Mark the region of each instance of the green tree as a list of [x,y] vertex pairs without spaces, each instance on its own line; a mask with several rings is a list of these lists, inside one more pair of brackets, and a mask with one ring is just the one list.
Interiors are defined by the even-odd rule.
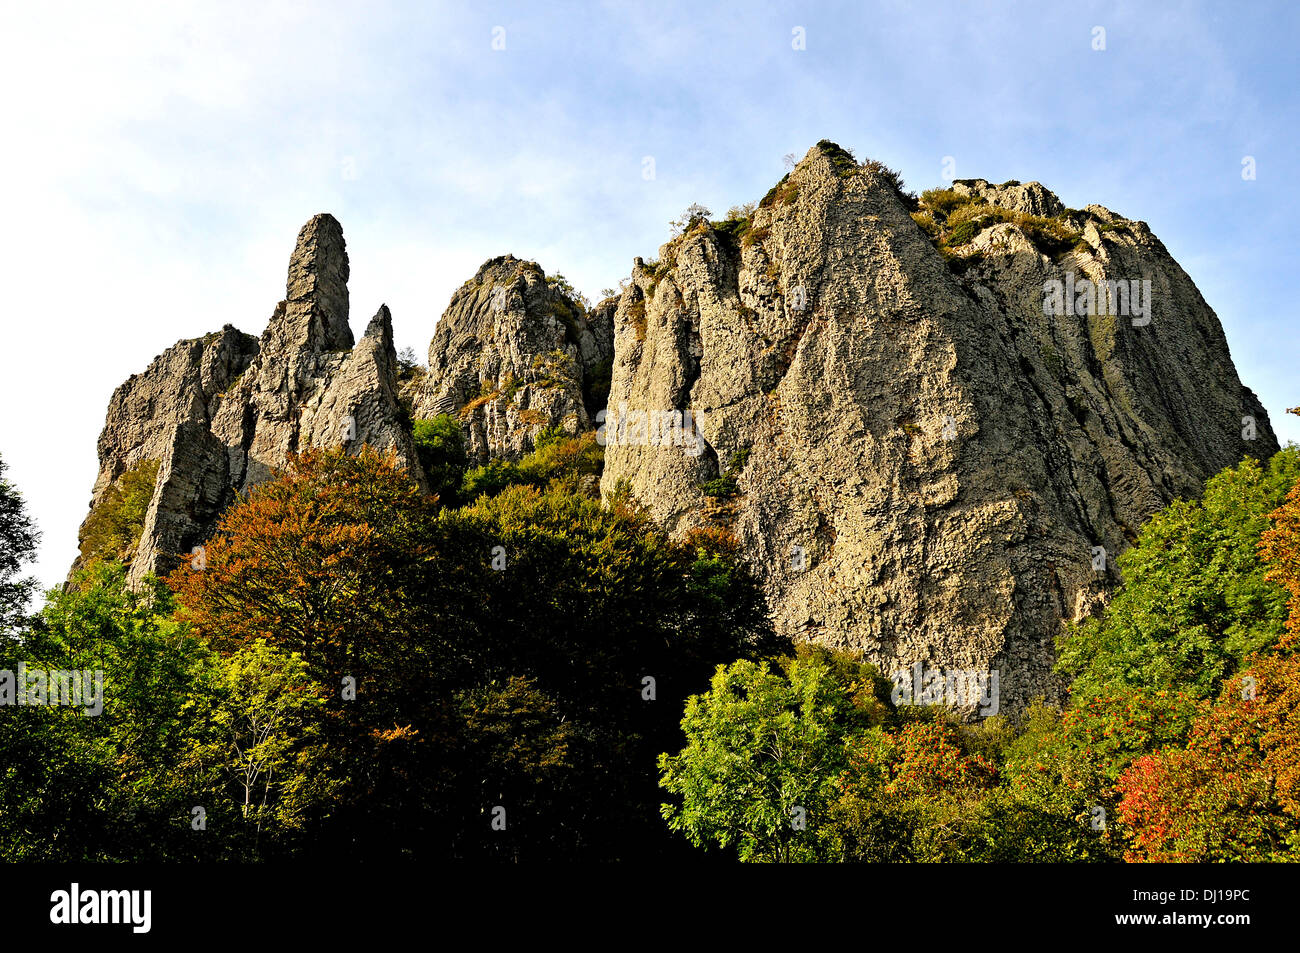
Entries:
[[457,420],[449,414],[441,414],[433,418],[417,420],[413,424],[413,438],[418,458],[428,480],[430,490],[438,495],[443,506],[453,506],[458,504],[460,497],[460,487],[469,463],[464,434]]
[[670,828],[684,834],[697,848],[711,844],[735,848],[741,860],[786,862],[819,859],[821,839],[817,829],[838,792],[841,774],[849,767],[849,751],[867,729],[881,721],[886,710],[875,694],[877,675],[872,667],[837,659],[825,650],[803,648],[775,670],[770,663],[743,660],[718,668],[707,693],[689,698],[682,723],[687,745],[676,755],[662,754],[659,760],[662,787],[681,799],[679,804],[664,804],[660,809]]
[[203,792],[210,825],[242,832],[242,853],[255,858],[262,855],[262,838],[278,842],[301,830],[311,809],[327,801],[335,786],[322,776],[325,760],[320,722],[325,702],[321,688],[313,682],[301,657],[274,647],[259,639],[216,661],[215,668],[203,691],[192,694],[184,709],[200,728],[194,733],[178,767]]
[[193,692],[200,690],[213,657],[173,619],[169,591],[152,578],[136,589],[127,588],[123,565],[106,560],[78,574],[69,588],[50,590],[45,607],[27,631],[0,639],[0,670],[76,671],[102,675],[99,712],[80,707],[37,705],[0,707],[0,855],[13,860],[132,860],[192,857],[204,846],[189,837],[190,808],[196,803],[174,770],[194,726],[185,708]]
[[28,614],[28,606],[36,587],[36,580],[19,575],[24,564],[34,558],[39,536],[27,513],[21,494],[4,476],[8,465],[0,457],[0,635],[12,631]]
[[1189,691],[1202,698],[1214,697],[1224,679],[1235,673],[1252,653],[1275,642],[1283,631],[1287,613],[1286,591],[1269,579],[1256,547],[1272,510],[1279,507],[1300,476],[1300,450],[1291,446],[1275,454],[1266,467],[1251,458],[1209,479],[1201,500],[1174,502],[1144,525],[1136,545],[1117,559],[1124,582],[1102,617],[1084,621],[1059,641],[1059,671],[1072,677],[1075,697],[1094,696],[1119,687]]

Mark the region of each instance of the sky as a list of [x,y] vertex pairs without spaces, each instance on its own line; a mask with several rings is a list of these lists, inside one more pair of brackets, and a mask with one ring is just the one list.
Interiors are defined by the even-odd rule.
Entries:
[[352,328],[358,336],[381,303],[391,307],[398,345],[423,354],[451,294],[485,259],[509,253],[562,273],[591,298],[629,274],[634,256],[654,257],[672,219],[694,201],[717,211],[761,197],[785,171],[782,158],[828,138],[897,169],[912,190],[944,185],[948,177],[1040,180],[1071,208],[1097,203],[1150,225],[1221,318],[1241,379],[1260,395],[1282,440],[1300,440],[1300,419],[1283,411],[1300,403],[1293,277],[1296,273],[1300,3],[798,3],[274,3],[0,3],[0,314],[0,451],[44,536],[35,572],[47,586],[63,580],[97,472],[96,444],[112,390],[174,343],[230,324],[259,335],[284,291],[285,271],[299,227],[324,210],[342,222],[351,261]]

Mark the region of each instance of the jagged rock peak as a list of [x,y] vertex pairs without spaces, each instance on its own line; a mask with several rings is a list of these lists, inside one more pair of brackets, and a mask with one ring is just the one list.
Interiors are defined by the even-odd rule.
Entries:
[[541,430],[557,426],[571,434],[591,428],[595,407],[603,404],[613,352],[612,307],[591,309],[560,274],[548,276],[537,263],[506,255],[489,259],[454,294],[436,329],[429,350],[429,370],[414,399],[414,414],[420,420],[443,414],[455,414],[465,430],[471,455],[482,462],[492,455],[515,459],[529,452]]
[[308,340],[320,350],[333,351],[352,348],[354,340],[349,324],[349,299],[347,285],[350,269],[342,227],[333,215],[322,213],[314,216],[302,227],[290,260],[286,285],[285,320],[308,332]]
[[[861,653],[891,675],[915,664],[951,672],[999,672],[1004,708],[1019,710],[1035,697],[1061,698],[1064,688],[1053,673],[1053,641],[1063,623],[1095,612],[1119,580],[1114,561],[1154,512],[1248,454],[1264,458],[1278,448],[1265,410],[1237,377],[1219,321],[1190,280],[1146,227],[1093,206],[1072,214],[1042,185],[959,180],[943,200],[967,228],[938,232],[933,209],[907,195],[889,169],[822,141],[741,220],[697,223],[661,248],[658,261],[638,261],[617,305],[615,359],[605,421],[604,491],[623,482],[675,536],[708,524],[732,531],[764,587],[780,632]],[[1044,288],[1076,281],[1142,287],[1130,311],[1044,313]],[[972,195],[1005,213],[959,201]],[[1255,421],[1254,440],[1243,434],[1244,418]]]
[[989,203],[1015,212],[1050,218],[1063,213],[1066,209],[1057,196],[1037,181],[1022,184],[1013,180],[997,185],[991,185],[986,179],[955,179],[952,184],[953,191],[985,200]]
[[[316,215],[302,228],[289,264],[285,300],[278,303],[260,341],[227,326],[224,331],[175,345],[115,391],[99,442],[100,467],[89,516],[82,532],[82,562],[105,555],[129,560],[131,581],[138,582],[149,572],[164,573],[211,534],[221,514],[240,493],[271,477],[294,453],[309,447],[390,450],[421,486],[426,482],[412,443],[409,415],[399,395],[391,316],[386,306],[381,306],[355,349],[348,321],[348,260],[341,227],[331,215]],[[106,552],[94,530],[118,503],[120,484],[129,469],[138,492],[141,473],[154,482],[139,539],[129,552]]]

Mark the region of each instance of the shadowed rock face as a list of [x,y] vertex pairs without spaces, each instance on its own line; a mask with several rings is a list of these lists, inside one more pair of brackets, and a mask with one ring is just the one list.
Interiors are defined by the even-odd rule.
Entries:
[[457,416],[465,432],[470,456],[480,464],[492,457],[516,460],[533,449],[535,437],[546,427],[558,426],[571,435],[592,429],[595,397],[603,406],[604,390],[592,395],[592,386],[603,368],[606,375],[612,359],[612,307],[595,310],[591,316],[536,264],[506,256],[487,261],[454,295],[436,328],[429,350],[428,372],[414,400],[415,417],[422,419],[445,413]]
[[[1248,455],[1267,456],[1278,447],[1261,404],[1237,378],[1219,322],[1187,277],[1145,227],[1093,206],[1073,217],[1089,246],[1053,260],[1009,222],[978,235],[983,253],[959,276],[913,221],[903,198],[869,168],[846,168],[815,147],[753,217],[749,235],[740,242],[706,225],[664,246],[654,269],[639,262],[618,305],[610,412],[690,410],[706,446],[694,456],[685,446],[608,445],[602,488],[626,479],[655,515],[678,533],[711,521],[731,526],[761,577],[780,629],[793,636],[863,653],[889,674],[919,662],[934,669],[999,671],[1003,707],[1020,708],[1035,695],[1061,695],[1051,671],[1053,640],[1062,623],[1096,609],[1117,581],[1112,561],[1151,514],[1174,498],[1197,493],[1206,477]],[[1044,282],[1070,272],[1095,279],[1152,279],[1151,324],[1134,328],[1127,317],[1044,315]],[[963,185],[995,204],[1036,215],[1065,212],[1041,185],[993,187],[976,179]],[[739,494],[721,504],[703,492],[724,473],[733,476]],[[1242,439],[1244,416],[1256,420],[1256,440]],[[1097,545],[1109,554],[1104,572],[1092,569]]]
[[[1196,495],[1207,477],[1247,455],[1265,458],[1278,448],[1266,411],[1237,377],[1218,318],[1147,226],[1095,206],[1069,211],[1043,185],[958,180],[951,190],[1016,214],[977,231],[955,254],[936,249],[887,175],[820,143],[763,202],[745,229],[697,226],[661,248],[659,262],[636,261],[626,290],[587,312],[558,278],[510,255],[490,260],[453,295],[430,344],[428,374],[406,386],[416,418],[455,414],[477,462],[526,455],[544,427],[597,432],[607,443],[603,490],[623,482],[675,534],[709,523],[731,528],[762,582],[779,629],[792,636],[862,653],[889,675],[916,664],[945,671],[998,672],[1001,708],[1016,711],[1037,695],[1060,698],[1063,688],[1052,675],[1053,641],[1063,623],[1098,610],[1118,581],[1113,561],[1151,515],[1176,497]],[[94,506],[126,470],[148,459],[160,465],[131,577],[164,570],[208,536],[235,494],[265,479],[297,449],[342,445],[392,449],[423,485],[399,391],[390,315],[382,306],[355,347],[348,323],[348,260],[339,222],[320,214],[304,226],[290,262],[286,294],[259,341],[232,328],[172,347],[114,393],[102,437]],[[1123,282],[1149,306],[1138,313],[1045,313],[1045,288]],[[1078,240],[1073,248],[1046,246],[1029,217],[1052,218]]]
[[268,478],[292,453],[310,447],[363,446],[395,451],[399,461],[423,481],[410,438],[409,423],[398,399],[391,315],[382,306],[355,348],[348,320],[348,258],[340,224],[328,214],[316,216],[302,228],[289,264],[286,299],[277,306],[260,341],[229,326],[216,334],[178,343],[154,361],[143,374],[133,376],[114,393],[99,444],[100,469],[91,504],[94,508],[124,471],[145,460],[159,461],[158,479],[131,567],[131,580],[138,581],[148,572],[164,573],[210,536],[220,515],[239,493]]

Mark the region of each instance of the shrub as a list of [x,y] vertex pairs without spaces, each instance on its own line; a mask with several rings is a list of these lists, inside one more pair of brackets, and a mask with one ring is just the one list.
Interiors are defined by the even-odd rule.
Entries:
[[702,223],[707,224],[712,213],[708,208],[698,203],[693,203],[680,215],[669,223],[672,230],[673,235],[681,235]]
[[733,497],[739,492],[738,484],[734,476],[725,473],[724,475],[700,484],[701,493],[712,498],[725,499]]
[[928,211],[921,212],[912,212],[911,217],[931,239],[937,238],[940,233],[940,228],[932,213]]
[[952,189],[936,189],[923,190],[920,198],[921,204],[926,207],[945,216],[962,205],[970,203],[973,199],[968,195],[961,194]]
[[980,229],[975,222],[969,220],[960,223],[955,227],[949,235],[946,241],[947,244],[954,247],[965,244],[973,239]]

